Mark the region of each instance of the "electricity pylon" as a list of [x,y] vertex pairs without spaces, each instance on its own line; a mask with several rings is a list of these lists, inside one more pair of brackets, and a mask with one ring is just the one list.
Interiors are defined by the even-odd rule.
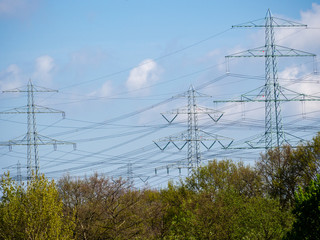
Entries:
[[17,180],[21,186],[22,183],[22,179],[21,170],[21,165],[20,161],[18,161],[17,166]]
[[16,164],[5,167],[2,169],[16,169],[17,172],[15,177],[14,177],[17,182],[21,185],[22,185],[22,181],[21,168],[21,164],[19,160],[17,164]]
[[41,113],[61,113],[63,118],[65,117],[65,113],[62,111],[50,108],[40,106],[35,104],[34,99],[34,92],[57,92],[59,91],[33,85],[30,79],[26,88],[17,88],[10,90],[3,91],[3,93],[8,92],[27,92],[28,96],[28,100],[27,105],[19,108],[16,108],[1,112],[0,114],[27,114],[27,132],[25,136],[21,139],[17,139],[11,140],[5,143],[0,143],[2,145],[9,146],[10,151],[14,145],[22,145],[27,146],[27,181],[31,180],[33,174],[38,175],[40,167],[39,161],[38,146],[41,145],[53,145],[55,151],[58,145],[67,144],[71,144],[75,147],[74,143],[64,141],[60,141],[38,134],[37,129],[36,118],[36,114]]
[[132,164],[130,160],[129,163],[127,165],[127,183],[129,188],[132,188],[133,186],[133,173]]
[[145,176],[140,174],[135,174],[133,170],[133,162],[132,164],[130,160],[127,164],[127,182],[128,188],[133,189],[135,184],[134,179],[135,178],[139,178],[143,183],[146,187],[148,184],[148,182],[149,176]]
[[[187,107],[181,108],[174,110],[170,111],[165,114],[161,114],[166,120],[170,124],[174,121],[179,114],[186,114],[188,121],[188,129],[180,134],[167,137],[158,140],[153,142],[159,147],[160,150],[165,150],[171,142],[178,150],[182,150],[188,144],[187,157],[187,164],[188,174],[190,174],[192,169],[196,169],[200,166],[201,162],[201,157],[200,144],[209,150],[214,146],[217,141],[220,144],[222,148],[226,149],[231,145],[233,141],[232,139],[209,133],[199,129],[198,122],[198,114],[205,114],[209,116],[214,122],[218,122],[223,115],[223,113],[209,108],[198,106],[196,102],[196,97],[208,97],[207,95],[197,92],[191,85],[189,89],[186,93],[176,96],[179,97],[184,97],[188,99],[188,103]],[[169,167],[177,166],[180,172],[185,166],[184,162],[179,162],[181,163],[168,165],[165,167],[161,167],[154,170],[157,172],[157,169],[167,168],[167,174],[169,171]],[[166,114],[171,114],[174,116],[169,119]],[[165,142],[164,146],[160,147],[160,142]],[[224,141],[228,141],[228,143],[224,143]]]
[[241,100],[217,101],[214,102],[265,102],[265,129],[264,136],[255,142],[246,141],[251,148],[261,148],[261,143],[265,143],[263,147],[267,150],[275,147],[279,147],[288,142],[286,139],[286,134],[283,129],[281,109],[280,103],[286,101],[320,101],[319,97],[302,94],[287,89],[279,85],[277,67],[277,57],[311,57],[315,58],[315,54],[281,46],[275,44],[275,39],[274,28],[282,28],[307,27],[307,25],[302,24],[291,21],[273,17],[269,9],[268,10],[263,23],[257,22],[260,20],[232,26],[232,28],[244,27],[247,28],[265,28],[265,46],[260,47],[234,54],[226,56],[226,59],[238,57],[261,57],[265,58],[265,83],[263,87],[255,90],[259,90],[258,95],[253,95],[254,91],[241,95]]

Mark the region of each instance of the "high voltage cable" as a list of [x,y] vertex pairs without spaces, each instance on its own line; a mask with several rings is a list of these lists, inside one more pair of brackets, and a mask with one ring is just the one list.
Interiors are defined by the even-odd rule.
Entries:
[[[161,128],[154,130],[150,131],[150,133],[146,133],[142,135],[126,141],[121,144],[122,146],[132,142],[133,141],[139,140],[138,139],[148,135],[151,133],[153,133],[159,130]],[[118,144],[113,146],[112,146],[105,149],[101,150],[97,152],[98,154],[101,153],[120,147],[120,144]],[[70,163],[75,161],[80,160],[87,157],[90,157],[90,155],[82,157],[81,157],[77,159],[73,159]],[[58,172],[60,171],[55,171],[52,173]],[[70,169],[65,169],[68,171],[71,169],[69,168]]]
[[[96,129],[98,125],[99,126],[108,124],[113,125],[110,123],[120,121],[129,117],[137,115],[139,110],[134,112],[132,113],[136,113],[130,116],[130,112],[129,114],[121,115],[125,117],[123,118],[119,117],[104,121],[105,122],[92,123],[91,127],[90,128],[90,124],[88,128],[84,127],[80,127],[80,129],[84,128],[89,129]],[[111,134],[107,136],[102,136],[94,138],[80,139],[77,141],[87,142],[96,141],[113,137],[121,137],[125,135],[125,133],[120,133],[118,134]],[[240,123],[237,123],[242,125],[242,127],[252,126],[258,127],[260,126],[256,121],[255,119],[246,119]],[[81,155],[82,158],[96,157],[100,156],[100,158],[106,158],[101,156],[103,155],[108,156],[100,151],[98,152],[89,153]],[[122,160],[120,159],[130,158],[129,154],[125,155],[121,154],[123,155],[117,155],[115,156],[109,155],[110,159],[117,159]],[[231,127],[229,126],[238,127],[236,126],[235,126],[234,122],[230,121],[230,122],[226,124],[222,124],[225,125],[214,130],[215,131],[220,131],[224,129],[226,127]],[[149,129],[144,129],[145,130],[126,132],[130,135],[134,135],[142,132],[148,132]],[[215,82],[216,78],[210,83],[208,82],[199,86],[197,89],[200,89],[205,87]],[[291,122],[286,125],[290,127],[292,126],[296,126],[294,124],[300,120],[292,120]],[[134,160],[139,161],[138,157],[140,156],[138,153],[139,150],[137,148],[135,158],[131,158],[131,160]],[[258,76],[254,76],[250,79],[263,80],[265,79]],[[154,152],[144,152],[146,153],[140,155],[149,156],[148,155],[153,157],[152,154]],[[69,154],[74,154],[74,152],[69,151],[71,152],[65,152],[65,155],[60,156],[63,160],[63,156],[67,156]],[[142,128],[147,127],[145,126],[130,126],[133,128],[142,127]],[[122,163],[118,160],[119,164],[123,164],[125,165],[120,168],[124,169],[126,163]],[[238,113],[233,112],[232,115],[235,115],[241,113],[241,111],[237,112]],[[217,151],[217,157],[219,153],[220,154],[222,155],[223,151]],[[226,75],[225,76],[237,77],[230,74]],[[64,160],[66,164],[71,163],[67,160]],[[301,114],[296,114],[289,117],[293,117]],[[142,167],[141,165],[140,167],[136,167],[136,169],[141,169]],[[154,127],[155,129],[159,129],[159,127],[155,126]],[[246,75],[241,75],[244,76],[239,78],[245,78]],[[78,127],[71,127],[75,129],[79,129]],[[146,111],[153,108],[152,106],[151,108],[144,110]],[[50,127],[50,125],[41,125],[44,126]],[[144,161],[147,158],[140,158]],[[70,134],[68,133],[64,133],[61,135]],[[81,159],[78,163],[82,163]],[[207,125],[208,129],[211,126]],[[114,164],[118,161],[114,162],[111,162]],[[83,82],[79,84],[84,84],[84,82]],[[236,107],[239,104],[235,104]],[[173,155],[173,153],[172,153],[168,155]],[[89,164],[90,164],[90,160],[88,160]],[[50,154],[48,153],[43,156]],[[158,83],[161,84],[165,84],[163,83]],[[150,126],[146,126],[149,128]],[[140,150],[143,148],[139,148]],[[232,152],[235,153],[236,151]],[[78,121],[81,122],[81,120]],[[181,152],[178,153],[181,154]],[[224,78],[223,76],[222,79]],[[94,81],[96,80],[91,80]],[[228,108],[223,108],[226,109]],[[316,113],[318,112],[317,110]],[[210,153],[209,151],[208,154]],[[109,163],[104,163],[107,164]],[[167,180],[163,181],[164,182]]]
[[88,126],[82,127],[77,128],[77,129],[59,133],[51,135],[54,136],[59,136],[68,134],[72,133],[86,130],[95,128],[99,126],[108,124],[114,122],[122,120],[139,114],[148,110],[152,109],[168,102],[172,101],[175,98],[171,98],[161,102],[145,108],[129,113],[123,115],[107,120],[97,123],[92,124]]
[[[77,128],[77,129],[59,133],[57,133],[50,136],[54,137],[64,135],[72,133],[86,130],[96,128],[97,126],[104,125],[118,121],[134,116],[154,108],[172,101],[176,99],[179,95],[178,93],[177,95],[165,100],[145,108],[129,113],[98,123],[95,123],[88,126],[82,127]],[[228,75],[223,75],[218,77],[199,86],[199,89],[221,80],[222,79],[226,77]]]
[[228,28],[228,29],[222,31],[218,33],[212,35],[206,38],[186,46],[182,48],[172,52],[155,58],[149,61],[147,61],[141,64],[132,66],[124,69],[113,73],[107,74],[103,76],[89,80],[84,81],[74,84],[61,88],[60,89],[60,90],[77,86],[82,85],[87,83],[92,82],[106,78],[108,78],[122,73],[127,72],[133,69],[134,68],[142,66],[147,64],[151,62],[152,61],[157,61],[168,57],[184,51],[200,44],[207,41],[219,36],[225,33],[231,29],[232,28]]

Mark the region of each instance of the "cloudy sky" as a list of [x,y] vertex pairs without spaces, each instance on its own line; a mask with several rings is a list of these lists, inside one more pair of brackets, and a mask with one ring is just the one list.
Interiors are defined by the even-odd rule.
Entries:
[[[76,151],[71,145],[61,145],[55,149],[51,146],[39,146],[40,168],[49,178],[57,178],[67,173],[73,176],[89,175],[96,171],[111,176],[127,178],[130,174],[138,186],[145,184],[154,187],[163,186],[169,178],[178,179],[180,175],[174,167],[167,173],[166,166],[186,163],[186,147],[180,151],[170,145],[162,152],[152,141],[162,140],[169,136],[177,136],[187,129],[186,116],[180,114],[170,126],[160,113],[169,114],[171,110],[186,106],[188,100],[182,97],[191,85],[207,97],[196,98],[199,105],[223,111],[223,116],[217,124],[207,117],[199,116],[199,123],[204,131],[231,139],[239,146],[247,139],[262,134],[264,127],[264,106],[260,104],[238,104],[232,103],[214,104],[213,100],[236,99],[241,95],[259,87],[264,83],[264,60],[260,58],[230,59],[228,66],[231,75],[227,77],[225,56],[264,45],[264,29],[231,29],[232,25],[263,19],[269,8],[275,17],[306,24],[309,28],[276,29],[276,44],[316,54],[320,54],[320,2],[306,0],[229,1],[197,1],[193,0],[159,1],[143,0],[86,1],[0,0],[0,28],[1,32],[0,47],[0,91],[25,87],[30,78],[35,85],[57,90],[60,92],[35,93],[35,101],[37,105],[60,110],[66,113],[65,119],[58,114],[37,114],[37,133],[57,140],[77,143]],[[308,95],[320,95],[319,77],[312,74],[318,62],[311,57],[278,59],[278,74],[281,85],[291,94],[290,90]],[[284,130],[305,139],[311,139],[319,130],[319,103],[315,102],[300,103],[286,103],[281,106]],[[27,130],[27,116],[23,114],[0,114],[1,143],[14,139],[22,139]],[[10,170],[15,176],[17,163],[20,162],[22,175],[26,176],[26,146],[13,146],[11,152],[7,146],[0,146],[0,172]],[[261,149],[253,153],[246,150],[221,150],[218,145],[209,151],[203,151],[203,162],[213,158],[227,158],[253,163],[259,156]],[[23,93],[5,93],[0,94],[0,111],[7,112],[27,104],[27,95]]]

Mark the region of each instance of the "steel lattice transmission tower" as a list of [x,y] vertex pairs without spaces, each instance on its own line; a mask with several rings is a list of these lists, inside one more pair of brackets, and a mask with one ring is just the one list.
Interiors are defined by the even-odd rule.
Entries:
[[132,164],[130,160],[127,165],[127,183],[129,188],[132,188],[134,184],[133,177],[133,173]]
[[[129,162],[127,164],[127,174],[126,172],[127,178],[127,184],[128,188],[133,189],[135,184],[134,178],[138,178],[142,181],[145,186],[147,186],[148,182],[149,176],[145,176],[140,174],[135,174],[133,170],[133,164],[129,159]],[[120,176],[122,176],[121,174]]]
[[64,141],[60,141],[38,134],[37,129],[36,118],[36,114],[43,113],[61,113],[64,119],[65,113],[62,111],[54,109],[41,106],[35,104],[34,97],[34,93],[47,92],[57,92],[59,91],[33,85],[30,79],[26,88],[17,88],[10,90],[3,91],[3,93],[8,92],[26,92],[28,100],[27,105],[23,107],[11,109],[7,111],[0,112],[0,114],[27,114],[27,133],[22,139],[18,139],[10,140],[6,143],[0,143],[0,145],[4,145],[9,146],[10,151],[14,145],[27,145],[27,179],[28,181],[32,178],[33,174],[38,175],[40,167],[39,160],[38,145],[53,145],[56,151],[57,145],[67,144],[71,144],[75,147],[74,143]]
[[20,161],[17,162],[19,163],[2,168],[4,169],[16,169],[16,176],[14,177],[17,182],[21,185],[22,183],[21,165]]
[[[201,162],[201,154],[200,145],[204,146],[209,151],[214,145],[217,141],[223,148],[228,148],[232,144],[233,140],[232,139],[209,133],[199,129],[198,115],[205,114],[209,116],[214,122],[218,122],[223,115],[223,113],[209,108],[199,106],[196,102],[196,98],[201,97],[210,97],[210,96],[197,92],[191,85],[189,89],[186,93],[176,96],[177,98],[182,97],[187,98],[188,102],[187,107],[177,109],[161,114],[168,122],[170,124],[174,121],[179,114],[187,114],[187,123],[188,125],[187,130],[179,134],[163,138],[153,142],[162,150],[165,150],[171,142],[178,150],[182,150],[186,145],[188,146],[187,153],[187,165],[181,162],[178,164],[171,164],[164,167],[155,168],[155,172],[158,169],[167,168],[167,173],[170,167],[178,166],[179,170],[186,167],[188,170],[188,174],[190,174],[192,169],[196,169],[200,166]],[[166,117],[167,113],[174,116],[171,118]],[[165,144],[161,147],[159,142],[164,142]],[[229,143],[222,143],[226,141]]]
[[[295,97],[291,99],[285,96],[284,91],[285,89],[279,85],[277,67],[277,57],[313,57],[317,56],[314,54],[294,49],[281,46],[275,44],[275,37],[274,28],[281,28],[308,27],[306,25],[278,18],[273,17],[269,9],[264,19],[264,23],[257,23],[257,21],[250,22],[243,24],[231,26],[234,28],[242,27],[249,28],[265,28],[265,46],[226,56],[226,58],[243,57],[261,57],[265,58],[265,84],[262,90],[263,95],[265,104],[265,119],[264,146],[265,150],[282,146],[286,141],[286,135],[283,129],[281,110],[280,102],[285,101],[319,101],[319,98],[310,96],[312,98],[306,99],[306,95],[300,94],[289,90],[290,94],[296,95],[298,98]],[[252,95],[243,94],[239,102],[260,101],[256,99],[258,98],[252,99]],[[303,99],[299,98],[303,95]],[[261,140],[257,141],[261,143]]]

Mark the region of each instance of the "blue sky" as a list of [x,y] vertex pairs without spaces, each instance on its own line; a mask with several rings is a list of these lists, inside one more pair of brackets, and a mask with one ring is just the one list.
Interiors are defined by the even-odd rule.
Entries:
[[[262,29],[231,29],[232,25],[263,18],[269,8],[274,16],[308,24],[308,29],[276,30],[277,44],[319,54],[320,46],[317,40],[320,36],[320,2],[306,0],[284,1],[179,1],[131,1],[78,1],[0,0],[0,28],[1,32],[0,49],[0,91],[6,90],[26,85],[30,78],[36,85],[59,90],[59,93],[42,93],[35,96],[37,104],[66,111],[66,119],[56,114],[37,116],[38,133],[59,140],[77,142],[77,151],[72,150],[72,146],[59,146],[55,152],[51,146],[39,147],[41,171],[51,178],[58,178],[67,172],[73,176],[89,175],[96,171],[112,176],[127,177],[128,165],[132,166],[133,175],[137,186],[142,186],[147,179],[149,186],[156,187],[165,185],[168,179],[178,180],[179,174],[173,169],[168,176],[166,170],[160,170],[156,177],[153,169],[186,160],[186,149],[178,152],[174,147],[162,152],[151,142],[186,130],[185,116],[178,116],[176,124],[168,126],[160,114],[187,105],[185,98],[174,99],[170,98],[187,91],[191,84],[201,92],[207,94],[209,98],[199,98],[199,105],[219,109],[226,113],[216,125],[206,118],[199,119],[205,130],[234,139],[239,143],[246,138],[263,132],[264,107],[257,104],[243,106],[235,104],[213,105],[212,99],[232,99],[263,84],[256,76],[264,77],[264,63],[262,59],[240,59],[230,62],[230,73],[246,75],[246,78],[226,77],[220,80],[214,80],[226,73],[225,55],[264,45],[264,35]],[[316,102],[303,104],[289,103],[282,106],[284,127],[309,140],[318,131],[319,107]],[[320,92],[318,76],[303,77],[303,81],[295,81],[312,72],[312,59],[279,60],[279,78],[282,84],[293,90],[316,95]],[[27,128],[25,115],[0,115],[1,143],[24,135]],[[26,148],[16,145],[11,152],[7,147],[0,147],[0,163],[1,173],[9,169],[15,174],[15,167],[18,161],[22,164],[22,175],[26,172]],[[230,158],[252,163],[259,157],[259,151],[225,151],[217,148],[203,154],[204,162],[213,158]],[[27,98],[25,94],[2,93],[0,97],[0,112],[26,105]]]

